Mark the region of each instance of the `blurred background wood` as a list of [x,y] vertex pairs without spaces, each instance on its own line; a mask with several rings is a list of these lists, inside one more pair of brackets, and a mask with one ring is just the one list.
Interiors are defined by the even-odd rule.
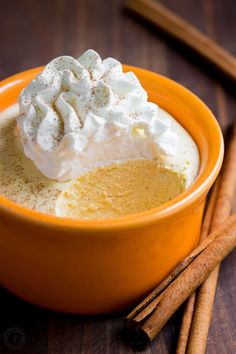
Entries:
[[[0,0],[0,21],[1,25],[0,38],[0,79],[29,68],[45,64],[56,56],[66,54],[78,57],[85,49],[92,48],[98,51],[103,57],[112,56],[125,63],[135,65],[161,73],[179,82],[197,94],[211,109],[217,117],[224,132],[234,117],[236,110],[236,89],[234,84],[226,80],[209,65],[194,54],[147,23],[125,11],[121,0],[14,0]],[[13,296],[5,290],[0,289],[0,354],[12,354],[13,347],[19,342],[17,354],[67,354],[72,353],[95,354],[127,354],[136,352],[125,345],[121,331],[123,327],[122,314],[102,317],[90,318],[57,314],[32,306]],[[214,39],[232,54],[236,55],[236,0],[231,0],[163,0],[162,3]],[[215,301],[213,317],[208,338],[206,354],[234,354],[236,350],[236,252],[233,252],[222,264]],[[155,353],[166,354],[175,352],[182,310],[180,309],[158,336],[152,346],[141,352],[147,354]],[[25,336],[21,344],[22,332]],[[13,330],[20,327],[21,331]]]

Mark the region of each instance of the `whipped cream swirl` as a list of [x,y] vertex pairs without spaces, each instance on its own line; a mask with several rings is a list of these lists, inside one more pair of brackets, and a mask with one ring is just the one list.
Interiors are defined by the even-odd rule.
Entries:
[[111,57],[102,61],[99,55],[93,50],[88,50],[78,59],[68,56],[59,57],[51,61],[39,75],[23,90],[19,98],[20,114],[17,119],[19,132],[25,155],[32,160],[38,169],[49,178],[63,181],[75,178],[97,167],[134,159],[152,159],[162,155],[174,156],[178,143],[178,135],[170,130],[170,120],[158,115],[158,106],[148,101],[147,94],[133,72],[123,72],[121,63]]

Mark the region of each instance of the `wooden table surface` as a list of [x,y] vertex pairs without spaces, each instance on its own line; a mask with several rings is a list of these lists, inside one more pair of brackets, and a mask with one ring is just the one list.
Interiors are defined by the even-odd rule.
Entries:
[[[43,0],[39,1],[29,0],[0,0],[0,21],[1,25],[0,36],[0,79],[26,69],[44,64],[59,55],[68,54],[77,57],[86,49],[94,47],[103,57],[112,56],[123,62],[135,65],[161,73],[179,82],[197,94],[214,112],[224,132],[236,112],[235,97],[236,93],[235,85],[226,81],[208,65],[193,54],[149,25],[124,11],[122,0]],[[13,296],[2,288],[0,294],[0,353],[7,354],[15,350],[18,354],[67,354],[72,353],[95,354],[135,353],[124,342],[122,334],[123,323],[122,319],[124,314],[92,318],[65,315],[49,312],[30,305]],[[236,56],[236,0],[164,0],[164,4],[216,40],[229,51]],[[210,354],[236,354],[236,253],[234,251],[222,264],[215,301],[213,316],[208,339],[206,352]],[[141,353],[174,353],[180,325],[182,310],[180,309],[164,328],[152,345]]]

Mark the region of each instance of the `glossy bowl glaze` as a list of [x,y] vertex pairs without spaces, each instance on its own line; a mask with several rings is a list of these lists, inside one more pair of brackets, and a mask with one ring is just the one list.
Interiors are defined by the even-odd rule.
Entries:
[[[0,196],[0,283],[15,294],[28,301],[46,308],[69,313],[90,314],[106,313],[121,310],[133,305],[157,285],[196,245],[198,241],[205,199],[207,193],[218,175],[223,160],[223,141],[220,129],[210,110],[193,94],[185,88],[165,77],[136,67],[124,66],[125,71],[133,70],[149,94],[149,100],[156,103],[176,118],[189,132],[195,140],[199,148],[201,161],[198,177],[192,186],[173,200],[160,207],[136,214],[106,221],[83,221],[58,218],[27,209]],[[1,82],[0,89],[0,111],[15,103],[20,92],[43,68],[36,68],[11,77]]]

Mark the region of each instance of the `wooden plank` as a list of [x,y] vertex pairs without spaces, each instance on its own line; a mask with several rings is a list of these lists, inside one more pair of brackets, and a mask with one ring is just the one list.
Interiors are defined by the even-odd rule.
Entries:
[[[218,80],[217,76],[205,62],[199,60],[191,53],[172,41],[168,41],[163,34],[144,22],[129,15],[122,9],[122,1],[118,0],[88,0],[63,0],[57,1],[43,0],[39,2],[28,0],[9,1],[0,0],[0,20],[1,24],[0,39],[1,46],[0,65],[0,79],[25,69],[46,63],[55,56],[66,54],[77,56],[91,46],[104,56],[113,56],[124,62],[156,71],[171,77],[189,88],[202,98],[217,116],[224,130],[228,126],[236,109],[235,102],[235,88]],[[37,353],[64,354],[73,353],[94,354],[117,353],[124,354],[135,353],[125,343],[121,331],[123,327],[122,315],[87,318],[52,313],[27,304],[10,294],[6,290],[0,289],[0,311],[1,315],[0,328],[0,353],[7,354],[11,353],[3,337],[7,330],[17,327],[25,333],[25,344],[17,353],[30,354]],[[227,50],[236,55],[235,39],[236,35],[235,15],[236,11],[236,2],[232,0],[202,0],[198,2],[191,0],[164,0],[164,4],[204,32],[218,40]],[[236,308],[236,276],[236,252],[226,259],[222,266],[215,301],[214,312],[207,345],[207,354],[236,353],[236,312],[231,310]],[[151,346],[142,352],[143,354],[159,353],[163,354],[174,353],[178,334],[182,309],[180,309],[163,330]]]

